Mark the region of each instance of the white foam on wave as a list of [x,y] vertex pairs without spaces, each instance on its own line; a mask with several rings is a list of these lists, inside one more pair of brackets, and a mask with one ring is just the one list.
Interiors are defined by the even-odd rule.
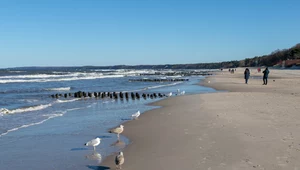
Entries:
[[100,71],[105,72],[112,72],[117,70],[113,69],[94,69],[91,71],[102,72]]
[[68,91],[72,88],[70,87],[62,87],[58,88],[49,88],[45,90],[52,91]]
[[84,109],[84,107],[80,107],[82,108],[77,108],[67,109],[67,111],[72,111],[82,109]]
[[66,100],[61,100],[57,99],[56,102],[59,103],[66,103],[76,101],[81,99],[79,98],[74,98],[76,99]]
[[184,76],[181,75],[176,75],[172,76],[167,76],[167,78],[179,78]]
[[132,70],[118,69],[115,74],[125,75],[128,76],[132,75],[147,74],[152,74],[156,72],[155,70]]
[[[66,81],[83,80],[97,79],[106,78],[115,78],[124,77],[124,75],[104,75],[97,73],[88,73],[88,76],[85,75],[87,74],[81,73],[74,77],[70,77],[50,79],[42,78],[44,79],[1,79],[1,76],[0,79],[0,83],[4,84],[5,83],[15,83],[32,82],[53,82]],[[84,75],[79,75],[82,74]]]
[[22,75],[4,76],[0,76],[0,79],[31,79],[54,78],[59,78],[76,77],[96,77],[103,76],[103,74],[102,73],[98,73],[90,72],[92,73],[80,72],[55,72],[58,74],[34,74]]
[[6,76],[0,76],[1,79],[25,79],[25,78],[29,79],[32,78],[30,79],[37,78],[50,78],[65,77],[70,75],[66,74],[62,75],[50,74],[33,74],[31,75],[22,75]]
[[4,133],[0,134],[0,137],[5,135],[9,133],[20,129],[29,127],[35,125],[41,124],[48,120],[56,117],[62,116],[67,112],[63,112],[59,114],[58,114],[42,115],[48,117],[48,118],[43,120],[39,122],[32,123],[24,125],[8,130]]
[[173,86],[184,82],[176,82],[174,83],[161,85],[153,86],[146,87],[144,90],[151,89],[159,88],[169,86]]
[[34,111],[41,110],[46,108],[52,106],[52,104],[47,104],[43,105],[33,106],[30,107],[22,108],[11,110],[5,108],[1,108],[0,111],[0,113],[5,114],[10,114],[21,113],[25,112]]
[[30,103],[38,102],[40,100],[34,99],[20,99],[19,101]]
[[56,71],[51,72],[54,74],[70,74],[72,72],[68,72]]
[[11,73],[18,73],[25,72],[27,71],[8,71]]
[[126,91],[122,91],[122,93],[131,92],[136,92],[152,89],[159,88],[168,86],[172,86],[183,83],[184,82],[174,82],[176,83],[166,84],[154,86],[151,86],[143,88],[143,89],[132,90]]
[[0,110],[0,114],[1,116],[5,114],[7,114],[11,111],[10,110],[5,108],[1,108]]

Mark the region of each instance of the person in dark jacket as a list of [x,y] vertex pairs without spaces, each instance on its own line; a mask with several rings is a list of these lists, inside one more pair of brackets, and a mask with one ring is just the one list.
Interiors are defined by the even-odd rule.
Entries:
[[248,80],[250,76],[250,71],[247,67],[244,72],[244,75],[245,83],[248,84]]
[[263,72],[263,85],[267,85],[268,81],[268,77],[269,73],[268,67],[266,67],[266,68]]

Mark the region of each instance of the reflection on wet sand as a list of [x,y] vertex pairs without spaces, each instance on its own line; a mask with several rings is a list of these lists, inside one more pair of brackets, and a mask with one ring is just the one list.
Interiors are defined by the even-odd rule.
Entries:
[[100,164],[102,160],[102,158],[101,154],[95,151],[92,151],[94,152],[90,154],[85,156],[87,158],[85,159],[96,160],[98,165],[99,164]]
[[117,141],[110,145],[112,146],[125,147],[125,142],[121,141],[123,140],[118,139]]

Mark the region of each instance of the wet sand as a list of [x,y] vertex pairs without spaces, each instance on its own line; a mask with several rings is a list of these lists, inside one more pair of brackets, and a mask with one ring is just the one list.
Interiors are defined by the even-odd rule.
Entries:
[[[212,93],[174,97],[154,103],[163,107],[143,113],[138,120],[127,122],[123,134],[131,140],[131,144],[124,149],[125,162],[121,169],[129,170],[178,169],[224,170],[247,169],[296,170],[300,169],[300,100],[300,70],[270,70],[269,85],[262,86],[262,73],[257,73],[256,70],[251,70],[251,77],[248,84],[244,83],[243,74],[244,68],[238,68],[235,74],[231,74],[227,71],[220,72],[203,80],[202,85],[212,87],[223,92]],[[96,169],[115,169],[114,160],[115,155],[105,158],[105,161]]]

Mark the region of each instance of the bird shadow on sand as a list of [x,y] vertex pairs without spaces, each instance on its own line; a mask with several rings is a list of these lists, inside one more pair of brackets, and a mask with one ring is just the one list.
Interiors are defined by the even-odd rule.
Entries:
[[118,139],[118,140],[110,145],[111,146],[115,146],[124,147],[125,146],[125,142],[121,141],[123,140]]
[[111,167],[101,166],[92,166],[88,165],[86,166],[90,169],[97,170],[109,170],[110,168]]
[[107,138],[112,138],[112,137],[107,135],[103,135],[101,136],[97,136],[97,137],[102,139]]
[[127,118],[121,118],[122,121],[132,120],[133,119]]
[[88,148],[73,148],[69,150],[73,151],[77,151],[84,150],[88,150]]

